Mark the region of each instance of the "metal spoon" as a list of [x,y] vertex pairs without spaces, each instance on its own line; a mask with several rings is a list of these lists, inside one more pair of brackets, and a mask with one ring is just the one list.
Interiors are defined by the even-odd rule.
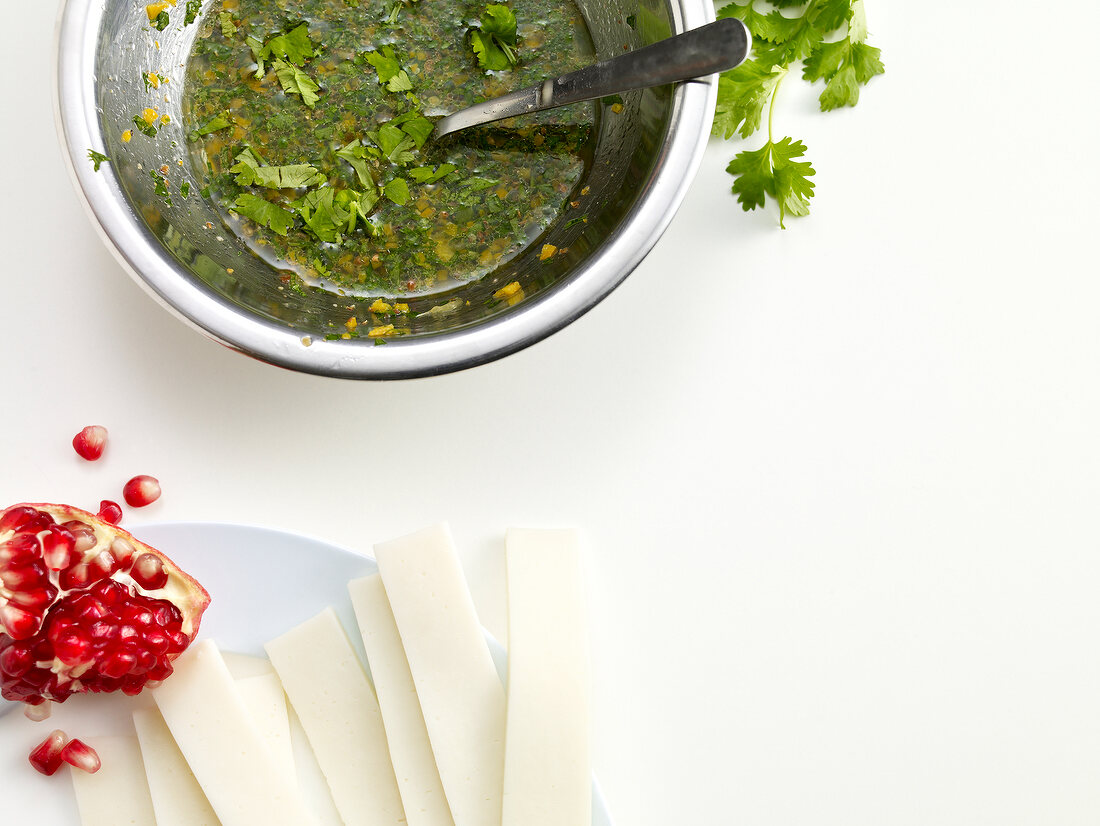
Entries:
[[726,18],[556,78],[548,78],[542,84],[479,103],[444,117],[436,122],[433,137],[437,138],[467,128],[503,119],[621,93],[705,76],[733,68],[745,60],[751,41],[747,28],[737,18]]

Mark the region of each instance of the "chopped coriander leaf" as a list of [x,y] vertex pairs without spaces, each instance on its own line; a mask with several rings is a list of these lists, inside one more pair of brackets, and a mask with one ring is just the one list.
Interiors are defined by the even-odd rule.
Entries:
[[312,109],[319,99],[319,85],[302,70],[296,66],[278,57],[272,65],[285,93],[299,95],[306,106]]
[[500,71],[512,69],[518,62],[517,49],[517,22],[512,10],[504,4],[487,4],[480,18],[480,28],[470,30],[470,42],[479,64],[483,69]]
[[302,199],[294,202],[293,206],[303,220],[307,229],[323,242],[339,243],[342,236],[341,230],[349,218],[347,212],[335,204],[335,190],[329,187],[319,189],[311,191]]
[[184,26],[189,25],[193,23],[201,10],[202,0],[187,0],[185,11],[185,15]]
[[184,181],[180,187],[180,193],[183,198],[188,198],[190,191],[190,182]]
[[382,51],[366,52],[364,59],[375,68],[378,78],[378,82],[385,85],[390,92],[410,91],[413,87],[411,81],[406,71],[402,69],[392,47],[386,45]]
[[465,179],[462,183],[462,188],[467,192],[475,192],[491,188],[497,185],[500,181],[477,176],[473,176]]
[[405,165],[415,158],[416,141],[413,137],[405,133],[399,126],[395,126],[391,121],[380,125],[377,131],[367,132],[367,137],[373,142],[380,152],[383,158],[397,165]]
[[235,17],[232,12],[227,11],[219,12],[218,19],[223,37],[229,39],[235,37],[237,32]]
[[88,149],[88,157],[93,164],[93,170],[97,172],[100,170],[101,164],[110,160],[108,156],[94,150]]
[[257,69],[253,76],[257,79],[262,79],[266,73],[264,51],[264,46],[262,41],[253,35],[246,35],[246,42],[251,51],[253,59],[257,65]]
[[166,10],[160,12],[152,22],[152,26],[159,31],[164,31],[170,23],[168,12]]
[[337,156],[347,161],[352,167],[362,185],[372,191],[376,190],[376,185],[368,167],[367,158],[370,157],[369,149],[356,139],[335,152]]
[[265,166],[251,149],[246,148],[235,157],[236,164],[229,169],[230,173],[235,174],[235,182],[242,186],[257,186],[275,189],[304,188],[324,183],[328,179],[313,166],[308,164],[298,164],[279,166]]
[[442,179],[456,170],[457,168],[454,164],[448,163],[444,163],[433,169],[429,166],[412,168],[408,170],[409,175],[415,181],[419,183],[426,184],[434,183]]
[[410,194],[407,183],[402,178],[395,178],[386,184],[383,189],[384,195],[390,200],[396,204],[403,205],[408,201]]
[[188,139],[193,142],[199,140],[201,137],[234,126],[228,118],[226,114],[219,114],[212,118],[203,125],[189,133]]
[[293,65],[303,66],[307,60],[314,56],[313,45],[308,34],[308,27],[307,23],[302,23],[289,31],[270,39],[262,48],[260,56],[265,59],[273,57],[280,58]]
[[167,206],[172,206],[172,202],[166,179],[160,175],[154,170],[150,170],[150,175],[154,182],[154,193],[162,198]]
[[417,148],[421,148],[433,131],[434,126],[432,122],[415,111],[411,111],[393,118],[389,123],[394,126],[399,126],[402,131],[413,139]]
[[135,115],[132,119],[132,121],[140,132],[150,137],[156,137],[158,130],[156,125],[156,121],[150,122],[140,115]]
[[279,235],[286,236],[295,219],[294,213],[255,195],[245,193],[238,196],[232,207],[238,214],[264,226],[268,227]]

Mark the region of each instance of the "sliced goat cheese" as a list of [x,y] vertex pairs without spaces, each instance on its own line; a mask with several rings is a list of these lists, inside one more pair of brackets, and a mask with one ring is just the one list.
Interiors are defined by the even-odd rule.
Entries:
[[207,640],[193,644],[176,662],[174,675],[151,692],[172,734],[223,826],[300,826],[316,823],[299,796],[296,784],[288,773],[285,764],[272,752],[247,708],[215,644]]
[[409,826],[455,826],[444,793],[411,673],[381,578],[376,574],[349,582],[348,588],[364,645],[385,728],[385,732],[401,798]]
[[573,530],[509,529],[506,542],[509,631],[507,705],[502,826],[590,826],[592,815],[590,741],[590,669],[577,535]]
[[296,776],[286,700],[282,685],[273,670],[271,673],[238,679],[237,685],[245,704],[273,753],[284,763],[287,773],[291,778]]
[[444,523],[373,547],[414,683],[445,794],[456,826],[500,826],[505,714],[505,691],[494,666],[448,527]]
[[135,711],[133,717],[156,820],[157,826],[219,826],[219,821],[158,710],[154,707]]
[[222,651],[221,655],[232,677],[236,680],[240,680],[255,676],[275,673],[270,661],[265,656],[258,656],[229,651]]
[[265,645],[267,653],[300,720],[328,784],[338,811],[347,826],[397,826],[406,822],[389,753],[384,727],[376,698],[363,667],[333,609],[329,608]]
[[288,707],[291,740],[293,745],[296,776],[302,798],[320,826],[345,826],[337,810],[327,783],[301,723],[292,707]]
[[87,738],[86,743],[96,750],[102,765],[97,773],[91,774],[75,768],[70,771],[80,814],[82,826],[158,826],[146,779],[142,756],[137,738],[132,736],[105,737]]

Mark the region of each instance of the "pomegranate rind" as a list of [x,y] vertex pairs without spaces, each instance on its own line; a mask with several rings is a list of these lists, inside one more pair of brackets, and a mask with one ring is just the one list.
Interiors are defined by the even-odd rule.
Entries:
[[[171,673],[171,662],[190,645],[198,632],[202,616],[210,601],[209,593],[192,577],[161,551],[142,542],[127,531],[87,511],[72,506],[46,503],[22,503],[0,510],[0,523],[13,511],[21,509],[39,511],[61,525],[77,520],[95,535],[95,544],[85,551],[84,561],[58,573],[60,586],[48,585],[56,596],[37,622],[48,634],[47,617],[54,617],[54,608],[76,596],[83,598],[86,588],[75,584],[75,579],[66,584],[65,577],[70,571],[88,567],[89,560],[109,548],[114,553],[114,543],[122,541],[133,547],[128,559],[149,556],[159,562],[160,575],[144,584],[120,569],[121,579],[112,574],[116,587],[125,589],[148,604],[169,603],[178,614],[178,627],[169,632],[168,650],[161,649],[162,665],[155,670],[164,676],[157,676],[149,663],[149,677],[139,677],[144,671],[131,669],[125,686],[106,684],[95,687],[94,673],[77,669],[78,663],[57,646],[63,643],[60,637],[54,639],[53,667],[41,660],[34,665],[33,673],[40,675],[53,671],[57,685],[43,683],[40,690],[27,690],[37,683],[29,677],[25,681],[21,675],[27,673],[27,664],[12,666],[11,659],[0,675],[3,697],[36,705],[47,699],[63,701],[72,693],[121,690],[136,694],[148,680],[160,680]],[[25,649],[18,656],[25,660],[29,656],[27,646],[37,642],[39,632],[20,628],[17,635],[0,630],[0,659],[20,645]],[[106,665],[100,673],[105,678],[121,678],[128,664],[120,659]],[[101,588],[109,580],[99,580],[91,589]],[[19,534],[20,528],[14,528],[15,534],[5,533],[0,539]],[[63,680],[70,688],[59,692]],[[80,642],[77,638],[77,649],[69,648],[69,653],[80,649]],[[50,654],[44,651],[42,656],[49,660]],[[71,662],[73,671],[66,670]]]

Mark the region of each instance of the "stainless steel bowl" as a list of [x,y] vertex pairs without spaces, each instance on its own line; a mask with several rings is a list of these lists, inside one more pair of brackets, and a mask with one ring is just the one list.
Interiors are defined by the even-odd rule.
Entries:
[[[253,357],[291,369],[342,378],[389,379],[425,376],[463,369],[510,354],[564,327],[609,294],[642,260],[671,221],[700,162],[711,125],[716,87],[713,78],[629,94],[617,116],[599,118],[596,153],[587,175],[586,224],[558,220],[536,244],[497,273],[447,293],[409,299],[411,313],[402,334],[377,347],[372,339],[339,339],[351,314],[362,316],[371,300],[337,295],[317,289],[299,293],[281,290],[274,269],[247,249],[224,225],[214,208],[197,195],[200,185],[186,161],[182,111],[182,81],[160,87],[159,111],[171,118],[155,141],[121,142],[134,114],[150,103],[140,72],[170,66],[180,78],[199,26],[169,26],[154,44],[140,8],[130,0],[64,0],[58,30],[58,119],[65,155],[79,190],[109,247],[132,276],[169,310],[217,341]],[[581,0],[580,5],[600,59],[712,21],[711,0]],[[148,173],[166,163],[177,164],[172,173],[190,185],[193,194],[168,206],[154,194]],[[511,303],[492,298],[501,285],[519,280],[524,298]],[[543,242],[569,250],[545,262],[537,259]],[[96,173],[87,157],[89,148],[111,157]],[[456,309],[447,313],[426,311],[449,302]]]

